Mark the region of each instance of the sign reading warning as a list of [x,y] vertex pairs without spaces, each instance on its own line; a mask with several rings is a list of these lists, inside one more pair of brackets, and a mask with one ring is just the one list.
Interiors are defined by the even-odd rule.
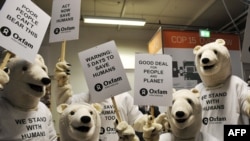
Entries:
[[172,105],[172,93],[173,89],[172,74],[172,60],[171,56],[164,54],[136,54],[135,59],[135,84],[134,91],[135,105],[145,105],[164,106],[168,106]]
[[53,0],[52,13],[52,17],[50,31],[50,37],[49,42],[55,42],[67,40],[74,40],[79,38],[79,30],[80,14],[81,0]]
[[126,74],[124,69],[114,41],[110,41],[110,42],[105,43],[89,49],[78,53],[79,57],[84,72],[90,93],[90,100],[94,102],[100,102],[108,98],[122,93],[131,90]]
[[40,47],[48,26],[51,18],[31,1],[29,0],[9,0],[5,2],[0,13],[0,41],[1,39],[0,45],[6,49],[20,57],[24,58],[28,61],[33,62],[36,55]]

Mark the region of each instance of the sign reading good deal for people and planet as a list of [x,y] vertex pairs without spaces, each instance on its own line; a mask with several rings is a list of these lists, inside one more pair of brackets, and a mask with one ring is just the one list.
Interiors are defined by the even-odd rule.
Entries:
[[135,71],[134,96],[135,102],[134,100],[135,105],[144,105],[165,106],[171,106],[172,104],[172,93],[173,89],[172,70],[172,58],[170,55],[162,54],[141,54],[137,53],[135,57]]

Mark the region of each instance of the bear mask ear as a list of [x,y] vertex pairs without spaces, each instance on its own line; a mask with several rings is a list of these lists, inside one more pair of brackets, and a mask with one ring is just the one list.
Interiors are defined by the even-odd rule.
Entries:
[[173,93],[177,91],[176,90],[174,87],[172,90]]
[[196,48],[193,49],[193,54],[197,54],[198,50],[203,46],[198,45],[194,47]]
[[57,112],[61,114],[68,106],[68,104],[60,104],[57,108]]
[[91,104],[96,110],[99,114],[100,114],[102,110],[102,106],[98,103],[95,103]]
[[220,45],[224,46],[225,45],[225,41],[222,39],[216,39],[216,41],[215,42]]
[[192,87],[191,92],[196,95],[197,98],[201,97],[200,96],[200,94],[198,90],[194,88],[193,89]]

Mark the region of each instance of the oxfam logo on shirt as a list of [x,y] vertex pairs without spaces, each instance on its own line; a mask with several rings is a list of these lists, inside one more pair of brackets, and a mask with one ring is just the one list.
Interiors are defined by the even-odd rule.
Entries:
[[205,116],[202,120],[203,124],[206,125],[208,124],[208,118],[206,117]]
[[202,122],[204,125],[207,125],[209,121],[209,124],[221,124],[221,123],[226,121],[226,117],[221,117],[217,116],[215,117],[203,117]]

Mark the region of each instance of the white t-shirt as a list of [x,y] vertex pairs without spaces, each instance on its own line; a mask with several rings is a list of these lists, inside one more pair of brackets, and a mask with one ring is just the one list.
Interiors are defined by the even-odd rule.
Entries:
[[208,133],[214,136],[220,140],[221,141],[223,141],[224,135],[224,125],[230,124],[237,125],[245,124],[249,125],[249,121],[247,116],[243,114],[242,109],[242,107],[243,103],[247,96],[247,92],[248,88],[247,83],[238,77],[236,76],[231,76],[221,87],[212,89],[208,89],[201,83],[196,86],[196,87],[200,92],[201,94],[200,99],[202,103],[202,126],[201,131]]
[[33,111],[23,111],[16,108],[15,108],[7,102],[4,98],[0,97],[0,141],[27,141],[25,140],[34,141],[57,141],[57,137],[52,118],[52,115],[50,111],[47,107],[46,105],[41,102],[39,102],[38,107],[38,109]]
[[[101,115],[101,124],[102,122],[100,133],[100,140],[98,141],[118,141],[118,135],[114,127],[114,123],[116,119],[116,113],[115,113],[113,104],[111,98],[109,98],[104,101],[100,103],[103,107],[103,109]],[[136,119],[142,116],[143,114],[139,111],[138,106],[136,106],[135,107],[133,98],[129,93],[125,92],[114,97],[116,102],[117,107],[119,111],[120,116],[122,120],[127,121],[128,124],[132,125]],[[83,93],[79,94],[76,94],[68,101],[69,103],[88,102],[89,93]]]

